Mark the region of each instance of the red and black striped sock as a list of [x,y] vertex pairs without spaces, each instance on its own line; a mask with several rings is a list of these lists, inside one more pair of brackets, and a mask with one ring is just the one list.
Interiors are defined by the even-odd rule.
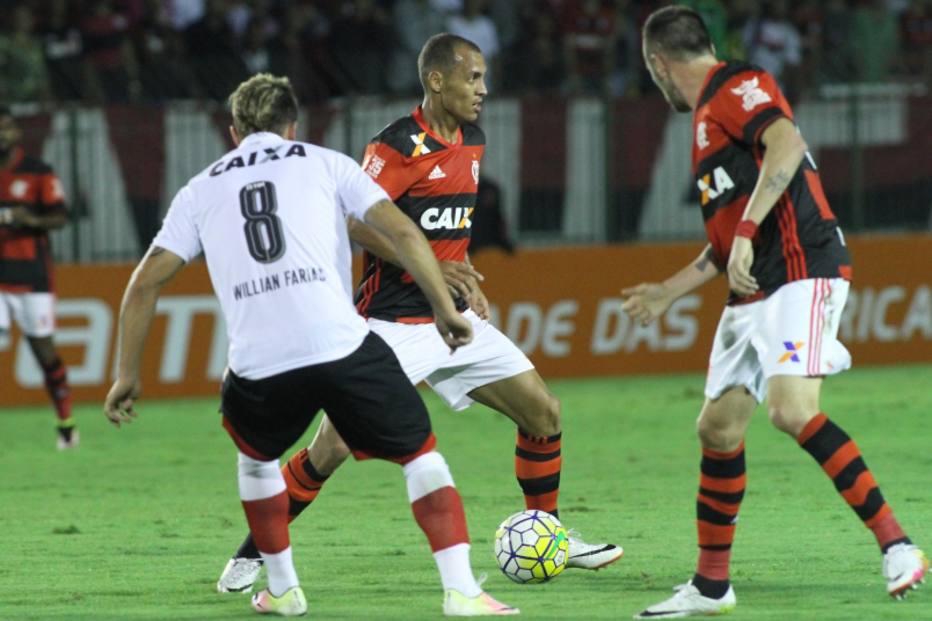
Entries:
[[71,424],[72,406],[70,389],[67,380],[67,371],[60,357],[56,358],[46,366],[42,366],[47,391],[53,402],[60,425],[64,424]]
[[797,438],[798,444],[815,459],[833,482],[836,489],[864,523],[873,532],[882,551],[893,545],[910,541],[896,520],[891,509],[884,499],[872,474],[865,463],[855,442],[823,413],[818,413],[804,428]]
[[[293,521],[310,504],[315,500],[325,482],[330,477],[321,474],[314,468],[309,459],[306,447],[294,455],[283,465],[281,469],[286,485],[286,490],[288,498],[288,522]],[[235,555],[238,558],[249,558],[256,559],[260,557],[259,551],[251,534],[246,537]]]
[[519,429],[515,452],[515,469],[517,480],[524,493],[526,508],[541,510],[558,517],[558,499],[561,467],[562,463],[561,452],[561,433],[548,437],[533,437]]
[[744,495],[746,483],[746,472],[744,443],[731,452],[722,452],[704,448],[702,458],[699,491],[697,497],[697,524],[699,551],[697,569],[692,582],[704,596],[718,599],[726,593],[729,585],[729,563],[740,504]]

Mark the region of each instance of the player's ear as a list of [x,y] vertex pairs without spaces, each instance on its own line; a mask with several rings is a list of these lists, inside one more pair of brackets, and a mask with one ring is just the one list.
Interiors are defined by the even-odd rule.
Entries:
[[442,89],[443,83],[443,76],[441,72],[435,70],[429,72],[427,78],[427,82],[430,89],[433,93],[440,93]]
[[235,146],[239,146],[240,141],[241,143],[241,138],[238,133],[236,129],[233,125],[229,125],[229,130],[230,136]]
[[286,140],[292,141],[296,140],[297,132],[297,120],[295,122],[288,124],[285,129],[283,136]]

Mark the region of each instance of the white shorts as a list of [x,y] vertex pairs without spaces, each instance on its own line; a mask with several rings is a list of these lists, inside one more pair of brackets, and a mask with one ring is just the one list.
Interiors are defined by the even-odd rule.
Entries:
[[11,326],[11,317],[26,336],[39,338],[53,335],[55,327],[55,296],[51,293],[12,293],[0,291],[0,332],[9,331]]
[[784,375],[814,377],[835,374],[851,367],[850,352],[836,339],[850,284],[842,278],[815,278],[788,283],[763,300],[743,305],[728,306],[723,313],[714,338],[705,390],[707,398],[716,399],[732,387],[743,386],[761,403],[766,397],[766,382],[771,376]]
[[474,402],[467,394],[477,388],[500,380],[507,379],[534,368],[527,356],[501,332],[470,309],[462,313],[472,324],[474,335],[472,343],[457,349],[452,355],[433,323],[411,324],[385,321],[371,318],[367,320],[370,329],[386,341],[396,355],[404,372],[413,385],[425,381],[449,405],[456,410],[463,410]]

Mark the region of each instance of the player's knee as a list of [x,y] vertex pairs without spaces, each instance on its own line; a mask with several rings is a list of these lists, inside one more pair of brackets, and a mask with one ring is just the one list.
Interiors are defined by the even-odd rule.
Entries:
[[738,425],[723,423],[719,421],[712,420],[710,417],[700,416],[697,421],[696,427],[698,436],[702,447],[718,451],[731,451],[737,448],[741,443],[743,439],[743,435],[742,431]]
[[409,501],[413,502],[441,488],[455,486],[447,464],[442,455],[436,451],[430,451],[410,461],[403,465],[403,470],[407,483]]
[[768,404],[768,416],[773,425],[778,429],[796,438],[810,419],[814,416],[816,412],[808,412],[808,409],[794,403],[772,402]]
[[547,393],[544,405],[540,408],[541,412],[539,417],[540,421],[540,429],[536,435],[547,436],[552,436],[561,432],[561,419],[562,405],[559,399],[554,395]]

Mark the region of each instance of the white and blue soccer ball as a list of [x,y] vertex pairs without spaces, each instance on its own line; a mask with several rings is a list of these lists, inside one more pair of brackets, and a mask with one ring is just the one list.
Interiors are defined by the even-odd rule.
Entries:
[[557,518],[550,514],[539,510],[527,510],[516,513],[504,520],[496,531],[494,550],[499,567],[506,576],[515,582],[523,584],[544,583],[558,575],[565,569],[568,555],[568,536],[566,530]]

